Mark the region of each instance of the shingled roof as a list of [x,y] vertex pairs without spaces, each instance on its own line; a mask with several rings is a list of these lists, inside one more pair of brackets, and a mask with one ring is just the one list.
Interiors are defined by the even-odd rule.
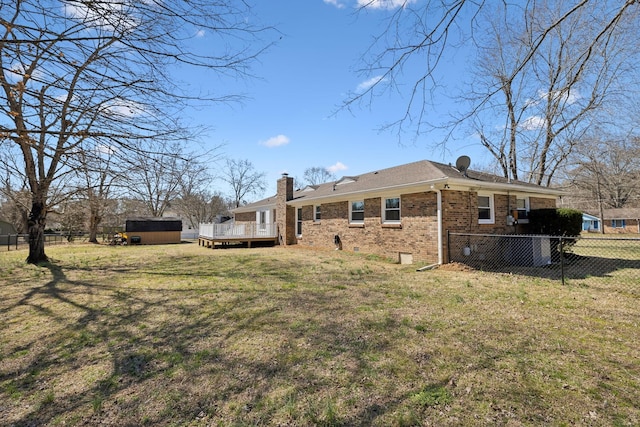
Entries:
[[[640,208],[609,208],[603,210],[605,220],[616,219],[640,219]],[[599,217],[599,212],[590,210],[587,213],[596,217]]]
[[[290,203],[293,204],[330,199],[344,198],[348,195],[391,191],[434,184],[444,184],[470,186],[480,188],[499,188],[550,194],[551,195],[561,195],[560,191],[520,181],[510,181],[505,178],[490,174],[471,170],[462,172],[451,165],[425,160],[374,171],[355,176],[348,176],[335,181],[317,185],[309,186],[296,190]],[[275,205],[277,199],[274,196],[243,206],[234,210],[236,212],[248,211],[267,206]]]

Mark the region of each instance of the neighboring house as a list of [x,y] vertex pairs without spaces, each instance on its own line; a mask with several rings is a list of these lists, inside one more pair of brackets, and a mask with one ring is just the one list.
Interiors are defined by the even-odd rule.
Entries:
[[603,210],[604,217],[603,224],[605,233],[640,233],[640,208],[614,208]]
[[125,231],[129,244],[158,244],[181,243],[182,220],[176,218],[160,217],[144,218],[132,218],[126,220]]
[[7,221],[0,220],[0,245],[15,244],[17,239],[17,232],[13,224]]
[[[449,165],[425,160],[354,176],[347,176],[333,182],[305,187],[295,191],[293,179],[285,174],[277,183],[277,192],[275,196],[234,209],[235,227],[241,226],[272,233],[278,244],[340,249],[377,255],[401,260],[402,255],[409,255],[411,260],[429,263],[447,262],[447,232],[466,232],[500,234],[525,232],[530,209],[554,208],[561,191],[522,182],[508,182],[506,178],[470,170],[459,170]],[[210,241],[219,241],[219,236],[204,237]]]
[[582,217],[582,231],[593,232],[601,232],[601,219],[596,216],[583,212]]

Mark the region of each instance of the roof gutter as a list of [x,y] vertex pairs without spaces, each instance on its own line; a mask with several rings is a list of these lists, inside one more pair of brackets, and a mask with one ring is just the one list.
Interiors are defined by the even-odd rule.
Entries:
[[414,187],[418,189],[427,185],[433,185],[447,182],[451,178],[445,177],[424,181],[416,182],[408,184],[402,184],[384,187],[380,187],[373,190],[371,189],[365,189],[357,191],[345,192],[341,192],[337,194],[332,194],[315,197],[306,197],[298,199],[294,199],[287,201],[287,205],[307,204],[311,201],[316,201],[336,199],[343,199],[347,196],[350,196],[362,194],[371,194],[386,193],[401,189],[410,189]]
[[449,178],[448,184],[453,185],[467,187],[470,189],[487,189],[533,193],[542,194],[540,193],[545,193],[549,195],[559,196],[566,195],[566,191],[554,189],[552,188],[539,186],[535,187],[531,186],[509,183],[505,183],[481,181],[472,181],[468,179]]

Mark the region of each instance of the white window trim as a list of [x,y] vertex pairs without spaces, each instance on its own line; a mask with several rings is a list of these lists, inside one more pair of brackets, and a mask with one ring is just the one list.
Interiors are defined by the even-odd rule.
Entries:
[[[488,219],[482,219],[478,218],[478,223],[481,224],[495,224],[495,220],[494,199],[494,194],[488,193],[477,193],[477,197],[488,197],[489,199],[489,204],[490,218]],[[480,206],[478,206],[479,210]]]
[[303,226],[302,221],[301,215],[302,217],[302,208],[296,208],[296,217],[295,232],[297,237],[301,237],[302,235],[302,230]]
[[314,208],[314,222],[320,222],[321,220],[321,216],[319,219],[317,216],[318,212],[318,208],[320,208],[320,214],[322,217],[321,205],[314,205],[313,210]]
[[[349,223],[352,224],[363,224],[364,222],[364,218],[361,220],[353,220],[352,217],[352,211],[353,203],[358,202],[362,202],[364,207],[364,200],[350,200],[349,203]],[[364,213],[364,208],[363,210],[363,215]]]
[[[402,217],[402,206],[401,199],[400,195],[395,197],[383,197],[382,200],[382,207],[381,205],[382,213],[382,222],[387,224],[391,223],[392,224],[396,224],[401,223]],[[386,201],[389,199],[398,199],[399,203],[398,212],[399,210],[399,219],[397,220],[388,220],[386,217],[387,212],[386,205]]]
[[[516,200],[520,199],[520,200],[524,199],[525,203],[525,210],[528,214],[530,211],[530,198],[525,196],[523,197],[517,197],[516,195]],[[529,219],[524,219],[518,218],[518,223],[522,224],[529,223]],[[516,211],[519,211],[517,205],[517,200],[516,203]]]

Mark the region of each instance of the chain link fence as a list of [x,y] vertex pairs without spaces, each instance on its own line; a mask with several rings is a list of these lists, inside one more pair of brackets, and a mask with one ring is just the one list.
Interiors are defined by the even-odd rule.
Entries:
[[449,262],[460,263],[479,270],[517,274],[563,281],[562,284],[599,285],[640,296],[640,238],[600,237],[568,237],[533,235],[503,235],[448,233],[447,237]]

